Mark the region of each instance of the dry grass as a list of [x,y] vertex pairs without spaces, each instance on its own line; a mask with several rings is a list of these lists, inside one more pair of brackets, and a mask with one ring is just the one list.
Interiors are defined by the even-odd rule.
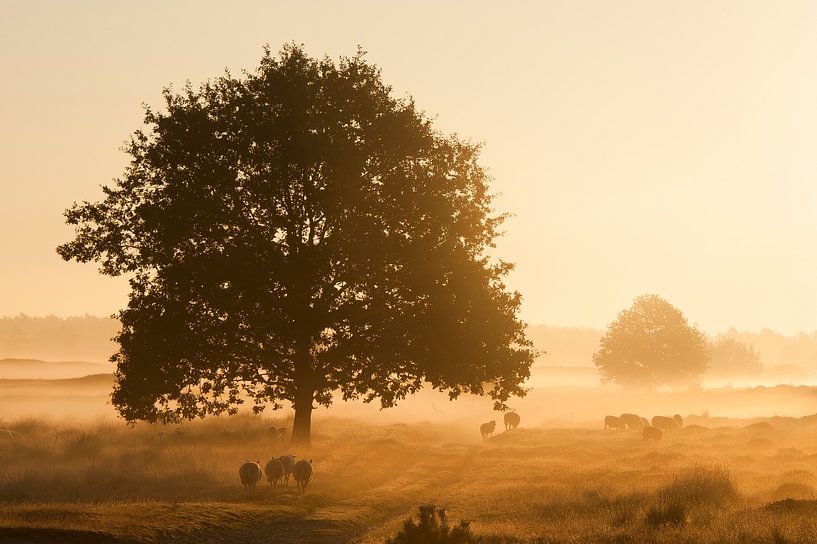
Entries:
[[[466,519],[485,542],[585,543],[688,542],[748,543],[752,542],[817,542],[817,434],[811,421],[777,420],[770,426],[708,428],[704,419],[655,443],[644,443],[636,434],[573,429],[517,429],[482,443],[474,429],[425,424],[375,426],[329,418],[316,421],[314,449],[291,453],[314,459],[315,478],[307,494],[264,486],[254,501],[246,500],[238,483],[237,468],[246,459],[265,461],[290,449],[267,438],[266,427],[287,425],[287,421],[241,416],[186,424],[181,435],[145,424],[132,429],[118,423],[56,424],[30,419],[2,424],[20,433],[22,438],[0,440],[0,540],[13,538],[18,542],[98,541],[123,542],[385,542],[423,502],[446,507],[451,520]],[[243,439],[228,432],[241,429]],[[159,431],[172,433],[160,439]]]

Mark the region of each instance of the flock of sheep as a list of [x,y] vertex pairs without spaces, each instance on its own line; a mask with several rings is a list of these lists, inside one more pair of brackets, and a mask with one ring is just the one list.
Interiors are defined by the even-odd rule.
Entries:
[[646,440],[661,440],[663,431],[679,429],[683,426],[683,418],[677,414],[671,417],[665,416],[654,416],[650,422],[645,418],[635,414],[625,413],[618,416],[609,415],[605,417],[604,424],[604,430],[641,430],[643,439]]
[[[293,455],[285,455],[268,461],[262,471],[260,460],[256,462],[247,461],[239,468],[239,475],[248,497],[253,497],[257,485],[265,474],[269,484],[276,487],[280,481],[284,486],[288,486],[290,475],[296,481],[299,492],[305,492],[313,474],[312,461],[303,459],[296,462]],[[651,421],[635,414],[625,413],[619,416],[607,415],[604,420],[604,430],[641,430],[643,440],[661,440],[663,431],[683,428],[683,418],[677,414],[671,417],[663,416],[654,416]],[[504,413],[503,420],[506,431],[515,429],[519,426],[521,418],[515,411]],[[480,424],[480,432],[484,441],[491,437],[496,429],[496,420]],[[275,439],[283,439],[288,429],[271,427],[268,434]]]
[[[625,413],[618,416],[609,415],[604,418],[604,430],[640,430],[644,440],[661,440],[664,431],[683,428],[683,418],[677,414],[671,417],[665,416],[654,416],[651,421],[636,414]],[[514,412],[506,412],[503,417],[506,431],[517,428],[521,420],[520,416]],[[480,424],[480,432],[484,441],[492,435],[496,428],[496,420]]]
[[248,461],[241,465],[239,472],[240,479],[247,496],[251,498],[255,495],[256,485],[262,480],[262,474],[266,476],[267,482],[275,488],[280,481],[284,486],[288,486],[290,475],[296,482],[299,492],[305,492],[312,478],[313,471],[312,466],[312,460],[301,459],[296,462],[294,455],[285,455],[278,458],[273,458],[267,462],[262,473],[260,460],[256,462]]
[[[287,487],[291,476],[296,482],[299,492],[305,492],[313,476],[312,460],[303,459],[296,461],[295,456],[287,454],[277,458],[273,457],[267,462],[262,472],[260,461],[253,462],[248,460],[239,467],[239,476],[247,496],[253,498],[257,485],[265,474],[268,483],[274,487],[281,483]],[[268,436],[277,441],[285,440],[288,429],[284,427],[269,427]]]
[[[506,412],[503,418],[506,431],[517,428],[521,420],[520,416],[514,412]],[[485,440],[492,435],[496,428],[496,420],[489,421],[491,422],[484,423],[480,426],[480,430],[483,440]]]

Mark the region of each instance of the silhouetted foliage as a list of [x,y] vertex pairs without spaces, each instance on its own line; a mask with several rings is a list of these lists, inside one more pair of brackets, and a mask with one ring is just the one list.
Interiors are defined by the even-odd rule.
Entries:
[[712,343],[710,349],[711,357],[708,367],[707,374],[712,377],[725,378],[740,378],[760,376],[763,372],[763,366],[760,361],[760,356],[752,346],[729,337],[722,337]]
[[656,295],[646,295],[636,298],[631,308],[622,311],[614,322],[610,324],[593,359],[604,379],[628,386],[638,386],[683,385],[697,383],[706,369],[709,356],[708,343],[703,333],[690,326],[681,312],[669,303]]
[[680,502],[659,502],[652,505],[648,508],[645,519],[647,525],[655,529],[667,524],[677,526],[683,525],[687,519],[687,505]]
[[426,504],[419,507],[417,523],[411,517],[405,521],[402,530],[394,537],[388,540],[387,544],[465,544],[474,543],[479,541],[472,533],[468,521],[461,521],[456,527],[451,527],[448,522],[445,510],[433,504]]
[[238,78],[228,74],[193,89],[189,84],[179,93],[165,90],[165,111],[146,110],[147,129],[136,131],[127,149],[132,163],[100,202],[76,204],[66,212],[67,222],[76,228],[76,239],[57,248],[62,258],[100,262],[102,274],[132,276],[129,306],[118,315],[122,323],[113,404],[126,420],[172,421],[234,411],[248,397],[257,411],[289,401],[296,409],[293,440],[308,441],[313,403],[330,405],[332,392],[340,389],[345,399],[379,400],[387,408],[427,383],[455,398],[463,392],[491,395],[499,409],[511,395],[520,395],[534,355],[517,315],[521,295],[507,290],[502,279],[513,265],[487,257],[504,216],[493,214],[488,176],[478,162],[479,146],[437,132],[410,99],[396,99],[363,53],[338,61],[309,58],[299,46],[289,45],[276,57],[266,50],[257,69]]

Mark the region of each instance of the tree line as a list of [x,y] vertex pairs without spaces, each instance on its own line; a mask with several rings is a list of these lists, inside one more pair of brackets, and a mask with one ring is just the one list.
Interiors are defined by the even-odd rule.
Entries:
[[119,323],[111,318],[86,315],[70,317],[17,315],[17,316],[0,317],[0,358],[35,359],[51,361],[73,361],[106,362],[117,347],[113,339],[119,328]]

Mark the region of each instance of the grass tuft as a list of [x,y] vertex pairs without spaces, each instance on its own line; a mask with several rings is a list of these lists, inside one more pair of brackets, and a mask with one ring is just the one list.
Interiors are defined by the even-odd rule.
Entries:
[[670,482],[657,490],[657,497],[664,502],[682,504],[715,503],[733,500],[737,495],[737,490],[728,469],[719,465],[712,464],[708,465],[696,465],[674,476]]
[[664,525],[682,526],[686,521],[688,516],[686,504],[674,501],[653,505],[647,511],[645,522],[650,528],[657,529]]
[[417,523],[411,517],[404,522],[402,530],[392,538],[388,540],[388,544],[467,544],[480,542],[472,533],[469,522],[463,520],[456,526],[450,526],[447,517],[445,509],[439,508],[433,504],[424,504],[419,507]]

